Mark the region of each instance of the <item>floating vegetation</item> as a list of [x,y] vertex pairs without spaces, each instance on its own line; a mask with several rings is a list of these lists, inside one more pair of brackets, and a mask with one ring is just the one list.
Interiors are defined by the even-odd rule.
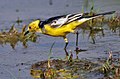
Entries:
[[101,27],[92,27],[94,28],[90,28],[89,38],[91,38],[93,42],[91,43],[95,44],[95,38],[97,35],[97,34],[101,33],[102,36],[104,36],[104,29]]
[[120,77],[120,61],[116,61],[118,62],[118,64],[115,64],[116,62],[112,60],[114,59],[112,55],[112,51],[111,53],[110,51],[108,59],[104,61],[104,63],[102,64],[98,62],[95,63],[91,62],[88,60],[72,59],[72,61],[59,59],[54,59],[49,61],[49,66],[48,64],[48,60],[44,61],[41,61],[36,63],[31,66],[30,72],[31,76],[35,79],[37,78],[38,79],[89,79],[89,76],[88,75],[100,74],[104,76],[100,77],[100,79],[119,79]]
[[[109,57],[102,66],[99,70],[100,70],[101,73],[102,71],[103,75],[104,73],[105,79],[120,79],[120,61],[118,57],[117,60],[118,61],[113,61],[117,58],[113,58],[112,53],[113,52],[109,52]],[[116,62],[117,62],[117,63],[116,64]]]
[[3,45],[9,43],[12,48],[15,49],[15,47],[18,42],[22,42],[24,47],[26,48],[27,47],[26,43],[27,41],[36,42],[37,38],[37,35],[33,33],[27,36],[24,36],[25,31],[26,27],[25,24],[23,27],[21,32],[18,32],[18,31],[15,27],[13,24],[8,32],[4,31],[5,32],[0,32],[0,43],[3,47]]
[[118,15],[114,15],[113,17],[109,18],[108,19],[108,24],[109,28],[111,31],[116,33],[118,29],[119,33],[119,37],[120,35],[120,16]]
[[76,78],[78,79],[83,77],[82,74],[86,75],[84,74],[87,74],[85,73],[91,70],[93,66],[94,67],[95,67],[98,65],[85,60],[81,61],[83,60],[73,60],[72,62],[61,60],[56,59],[56,60],[54,59],[50,61],[50,67],[48,67],[48,61],[44,61],[38,62],[32,65],[31,69],[31,73],[29,74],[31,74],[33,78],[48,79],[52,79],[50,78],[55,79],[76,79]]
[[114,67],[110,66],[112,65],[112,52],[109,52],[109,57],[102,66],[100,70],[101,72],[105,74],[109,73],[109,71]]

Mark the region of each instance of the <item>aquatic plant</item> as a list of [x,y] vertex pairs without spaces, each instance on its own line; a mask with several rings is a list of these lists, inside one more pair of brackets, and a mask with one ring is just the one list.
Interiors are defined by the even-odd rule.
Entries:
[[37,35],[33,33],[27,36],[24,36],[25,31],[26,27],[26,26],[25,24],[22,28],[22,31],[21,32],[17,32],[19,31],[14,27],[16,26],[12,25],[9,31],[0,32],[0,43],[3,47],[3,45],[9,43],[7,44],[11,44],[10,45],[14,50],[16,45],[19,41],[22,42],[24,47],[26,48],[27,47],[26,43],[27,41],[36,42],[38,36]]
[[[102,72],[105,75],[105,78],[107,78],[107,79],[110,78],[110,79],[119,79],[120,78],[120,63],[119,63],[120,61],[119,60],[118,61],[114,61],[113,56],[112,56],[112,51],[111,52],[109,52],[109,56],[105,63],[101,66],[101,68],[99,69],[101,73]],[[118,62],[118,64],[115,63],[115,62]],[[119,58],[118,59],[119,59]]]
[[16,21],[17,24],[20,25],[20,23],[24,22],[19,18],[21,17],[18,17],[18,19]]
[[114,15],[110,18],[106,19],[108,20],[108,23],[107,23],[109,27],[109,28],[112,32],[116,33],[118,29],[119,35],[120,37],[120,17],[117,13],[116,15]]

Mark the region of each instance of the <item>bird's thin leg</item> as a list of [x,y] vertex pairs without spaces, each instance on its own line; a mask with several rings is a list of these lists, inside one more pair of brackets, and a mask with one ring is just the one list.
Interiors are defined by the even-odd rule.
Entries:
[[69,55],[66,49],[68,44],[68,39],[65,37],[64,36],[65,45],[64,49],[67,57],[68,55],[69,57]]
[[77,30],[76,35],[76,52],[78,49],[78,38],[79,34]]
[[64,40],[66,44],[65,45],[64,49],[66,49],[68,44],[68,40],[65,36],[64,39]]
[[79,34],[77,30],[76,33],[76,57],[78,60],[78,55],[79,51],[77,50],[79,50],[78,45],[78,38]]
[[78,43],[79,39],[78,40],[79,34],[78,30],[77,32],[76,30],[76,50],[75,48],[76,53],[76,57],[78,60],[78,53],[82,51],[87,51],[83,49],[81,49],[78,47]]
[[68,41],[67,43],[66,41],[64,49],[66,49],[68,45]]

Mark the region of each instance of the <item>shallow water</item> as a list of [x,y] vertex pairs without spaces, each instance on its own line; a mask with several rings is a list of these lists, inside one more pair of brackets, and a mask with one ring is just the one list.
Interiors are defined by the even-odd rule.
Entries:
[[[63,51],[64,45],[64,41],[62,38],[58,38],[47,36],[40,34],[41,37],[37,40],[37,43],[28,42],[28,48],[24,48],[20,42],[17,45],[14,51],[13,49],[12,49],[9,44],[8,44],[1,46],[0,47],[0,79],[14,79],[14,77],[18,79],[32,79],[32,78],[29,73],[30,73],[29,68],[30,70],[31,64],[32,64],[38,61],[45,60],[47,60],[51,45],[55,42],[55,44],[52,50],[52,56],[55,58],[64,58],[65,56],[64,49]],[[18,17],[24,21],[19,25],[15,24],[16,28],[18,28],[20,31],[22,27],[22,25],[27,24],[34,19],[39,19],[37,18],[44,19],[49,18],[49,17],[63,14],[70,13],[81,12],[82,6],[84,2],[84,0],[59,0],[53,0],[53,4],[51,5],[49,4],[49,0],[28,0],[30,1],[24,0],[1,0],[0,3],[0,29],[2,32],[5,28],[6,30],[10,29],[12,24],[14,24]],[[88,34],[85,34],[84,36],[81,34],[79,34],[79,46],[81,49],[85,49],[88,51],[82,52],[81,52],[78,54],[79,58],[86,58],[91,60],[92,61],[96,61],[97,58],[106,57],[108,57],[108,52],[111,51],[116,52],[120,52],[120,48],[119,50],[120,44],[120,38],[118,35],[118,33],[112,33],[107,27],[105,30],[105,37],[100,38],[99,36],[97,37],[96,38],[96,44],[92,44],[90,39],[88,39]],[[95,9],[99,11],[97,12],[102,12],[114,10],[118,12],[119,14],[120,10],[120,1],[118,0],[95,0]],[[74,52],[75,46],[75,36],[74,34],[70,34],[69,33],[68,38],[70,42],[68,46],[68,50],[72,50],[72,52]]]

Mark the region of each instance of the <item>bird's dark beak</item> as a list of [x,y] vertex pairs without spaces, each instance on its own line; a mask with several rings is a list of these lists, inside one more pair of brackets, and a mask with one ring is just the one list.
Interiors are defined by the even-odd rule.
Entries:
[[27,30],[24,34],[24,36],[28,34],[30,32],[28,31]]

